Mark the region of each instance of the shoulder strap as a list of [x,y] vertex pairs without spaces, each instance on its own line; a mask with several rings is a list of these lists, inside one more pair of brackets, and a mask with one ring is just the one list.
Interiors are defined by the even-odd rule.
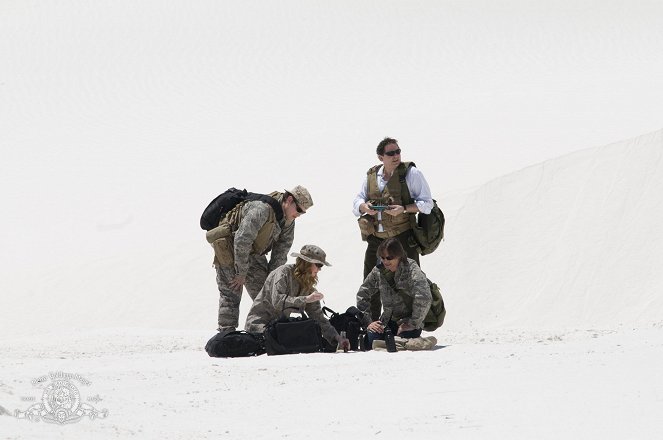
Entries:
[[374,181],[375,179],[378,171],[382,165],[375,165],[370,168],[367,172],[367,188],[370,192],[371,182],[371,178],[372,176]]
[[367,172],[367,180],[366,184],[367,192],[367,197],[370,197],[371,194],[379,193],[379,189],[377,181],[377,172],[382,165],[375,165],[370,168]]
[[262,194],[253,193],[249,193],[246,198],[247,201],[260,201],[269,204],[275,213],[277,222],[281,224],[283,217],[283,210],[280,202],[268,195]]
[[372,166],[367,172],[367,175],[373,174],[377,173],[377,172],[382,165],[380,164]]
[[331,309],[326,306],[324,306],[321,310],[326,317],[332,317],[336,315],[337,315],[337,313]]
[[416,164],[413,162],[403,162],[397,167],[399,177],[399,181],[401,185],[401,200],[404,205],[412,204],[412,200],[406,180],[406,176],[411,166],[412,167],[416,167]]

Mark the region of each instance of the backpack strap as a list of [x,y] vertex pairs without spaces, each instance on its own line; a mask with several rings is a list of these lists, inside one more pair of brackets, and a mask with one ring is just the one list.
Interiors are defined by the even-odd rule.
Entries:
[[321,310],[326,317],[332,317],[336,315],[337,315],[337,313],[331,309],[326,306],[324,306]]
[[[407,184],[406,180],[406,176],[411,166],[412,167],[416,167],[416,164],[413,162],[402,162],[397,169],[399,174],[399,181],[401,184],[401,201],[405,207],[406,206],[414,202],[410,194]],[[409,218],[410,224],[413,230],[417,228],[417,214],[413,213],[407,213]]]
[[413,162],[402,162],[397,169],[399,177],[399,181],[401,185],[401,200],[404,205],[412,204],[413,201],[410,194],[407,184],[406,180],[406,176],[411,166],[412,167],[416,167],[416,164]]
[[260,201],[269,204],[275,213],[277,222],[280,223],[282,222],[284,213],[280,202],[273,197],[269,195],[253,193],[248,193],[248,194],[245,200],[248,201]]

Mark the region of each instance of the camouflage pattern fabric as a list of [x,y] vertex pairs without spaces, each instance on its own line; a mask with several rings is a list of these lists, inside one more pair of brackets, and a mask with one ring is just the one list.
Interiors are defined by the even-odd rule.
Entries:
[[[219,301],[218,320],[218,331],[233,330],[237,328],[239,320],[239,310],[242,294],[236,290],[232,290],[229,285],[231,280],[236,276],[234,269],[228,267],[216,266],[217,278],[217,284],[220,295]],[[263,285],[268,273],[268,265],[266,257],[262,256],[251,255],[249,258],[250,264],[248,273],[244,285],[251,300],[255,299]]]
[[231,288],[230,283],[237,274],[246,278],[244,286],[252,300],[256,298],[270,271],[286,262],[288,253],[294,239],[294,222],[279,224],[275,223],[268,243],[263,253],[271,252],[270,261],[263,255],[257,255],[254,251],[253,246],[259,231],[273,214],[271,208],[268,204],[258,201],[247,202],[242,208],[241,219],[234,233],[234,252],[235,266],[231,267],[216,266],[217,277],[216,277],[219,293],[218,330],[237,329],[239,317],[239,308],[242,292]]
[[279,318],[284,313],[288,315],[297,311],[287,308],[292,307],[300,310],[304,310],[309,317],[316,320],[320,324],[323,336],[331,343],[335,343],[338,333],[329,322],[322,312],[320,302],[306,303],[305,297],[314,291],[314,288],[303,292],[299,283],[294,276],[294,264],[288,264],[280,267],[270,273],[262,289],[254,301],[247,318],[245,327],[245,331],[258,333],[263,332],[267,324],[273,320]]
[[[246,276],[249,271],[249,256],[252,252],[254,243],[260,230],[270,218],[271,208],[268,204],[258,201],[250,201],[243,206],[241,220],[234,234],[234,246],[235,268],[237,275]],[[267,247],[263,253],[271,251],[269,266],[271,271],[287,262],[287,256],[294,239],[295,221],[281,225],[275,224]]]
[[[396,336],[394,338],[397,351],[402,351],[407,350],[412,351],[431,350],[436,346],[437,340],[434,336],[411,338],[403,338]],[[372,349],[376,351],[387,351],[386,342],[382,339],[373,341]]]
[[[380,320],[395,320],[398,324],[407,323],[418,329],[423,328],[423,323],[432,301],[432,297],[426,276],[414,260],[408,258],[408,265],[400,264],[394,276],[394,282],[395,288],[392,288],[379,267],[375,267],[368,275],[359,289],[356,297],[357,301],[357,308],[364,313],[363,325],[367,326],[371,321],[371,298],[375,295],[379,295],[384,309]],[[407,295],[413,299],[411,308],[404,302],[401,294]]]

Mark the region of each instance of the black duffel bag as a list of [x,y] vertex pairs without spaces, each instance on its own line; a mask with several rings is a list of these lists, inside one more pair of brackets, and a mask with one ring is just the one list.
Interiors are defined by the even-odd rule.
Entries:
[[321,328],[317,321],[308,317],[304,311],[300,311],[302,317],[289,317],[283,316],[273,321],[265,328],[264,335],[266,351],[268,355],[274,355],[321,352],[323,344]]
[[212,337],[206,344],[205,349],[210,357],[242,357],[257,356],[265,353],[265,346],[263,334],[256,334],[243,331],[232,331],[226,333],[222,332]]

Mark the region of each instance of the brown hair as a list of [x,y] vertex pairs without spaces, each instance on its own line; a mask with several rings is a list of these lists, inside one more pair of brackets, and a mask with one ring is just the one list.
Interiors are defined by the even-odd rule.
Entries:
[[385,254],[399,258],[399,263],[408,264],[407,260],[407,256],[405,251],[400,241],[393,237],[385,240],[378,246],[377,251],[377,257],[380,258]]
[[312,275],[310,269],[310,268],[314,263],[309,262],[297,256],[294,271],[294,278],[297,280],[301,287],[301,292],[306,294],[310,293],[310,292],[317,283],[318,279],[317,275]]
[[376,149],[376,153],[381,156],[383,156],[384,155],[385,147],[390,144],[394,144],[398,146],[398,143],[396,139],[385,137],[378,145]]

